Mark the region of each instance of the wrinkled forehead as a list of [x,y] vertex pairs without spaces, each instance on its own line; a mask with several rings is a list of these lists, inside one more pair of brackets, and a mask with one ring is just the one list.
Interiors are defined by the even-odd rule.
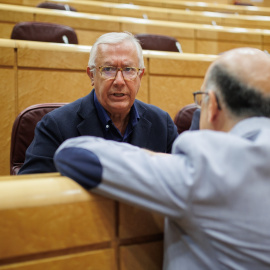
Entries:
[[97,50],[96,60],[96,64],[105,64],[109,65],[109,64],[113,65],[121,63],[121,64],[126,65],[138,66],[139,62],[139,58],[138,53],[136,47],[134,43],[128,40],[122,42],[114,44],[99,44]]

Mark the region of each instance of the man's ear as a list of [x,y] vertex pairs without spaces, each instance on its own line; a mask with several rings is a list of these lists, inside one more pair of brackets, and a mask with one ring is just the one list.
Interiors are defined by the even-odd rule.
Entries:
[[208,104],[209,102],[208,109],[208,121],[211,123],[213,123],[216,119],[219,113],[218,105],[215,92],[211,90],[208,93],[210,94],[208,95],[209,99]]
[[90,67],[87,67],[87,73],[91,81],[91,85],[94,86],[94,73],[95,72],[91,71]]
[[141,80],[145,71],[145,69],[142,69],[139,74],[139,77]]

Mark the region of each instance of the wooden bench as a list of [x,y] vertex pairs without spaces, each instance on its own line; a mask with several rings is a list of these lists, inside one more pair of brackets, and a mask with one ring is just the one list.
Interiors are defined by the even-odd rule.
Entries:
[[[162,0],[134,0],[130,1],[124,0],[100,0],[97,2],[106,2],[122,4],[132,4],[142,6],[167,8],[187,10],[202,11],[220,12],[229,13],[233,13],[249,15],[259,15],[268,16],[270,9],[270,0],[258,1],[251,0],[239,1],[242,2],[254,4],[254,6],[249,6],[233,5],[232,1],[223,0],[215,1],[217,0],[198,1],[194,1]],[[34,6],[38,4],[47,0],[42,1],[34,0],[0,0],[0,3],[12,4],[19,5]],[[91,0],[74,0],[77,2],[96,2]],[[67,0],[57,0],[63,3]]]
[[[184,10],[168,8],[142,6],[108,2],[68,0],[46,0],[46,2],[55,3],[66,4],[76,8],[78,12],[102,14],[109,15],[142,18],[146,18],[152,20],[174,21],[192,23],[228,26],[251,28],[269,29],[270,21],[270,16],[265,16],[244,15],[223,13],[216,12],[200,11]],[[36,0],[36,3],[31,2],[35,7],[41,0]],[[10,2],[16,3],[16,0],[10,0]],[[29,5],[29,2],[25,3]],[[269,15],[270,15],[270,8],[269,10]]]
[[[258,1],[254,2],[255,6],[244,6],[234,5],[230,3],[225,0],[219,1],[214,0],[202,1],[189,1],[167,0],[134,0],[130,1],[124,0],[99,0],[101,1],[119,3],[132,3],[136,5],[140,5],[158,7],[162,7],[180,9],[185,9],[205,11],[230,12],[241,14],[260,15],[265,15],[269,14],[270,0],[265,0],[261,2]],[[248,0],[246,1],[240,1],[243,2],[252,2]],[[87,1],[92,1],[90,0],[84,0]],[[5,0],[3,1],[9,1]]]
[[[0,108],[1,114],[0,123],[1,127],[0,140],[1,153],[0,158],[0,175],[5,175],[9,174],[9,161],[10,141],[12,124],[19,112],[31,105],[40,103],[53,102],[71,102],[79,98],[88,94],[92,89],[89,78],[86,73],[86,69],[89,57],[91,46],[71,45],[25,41],[18,41],[7,39],[0,39],[0,77],[1,81],[0,90]],[[181,54],[180,53],[152,51],[144,51],[146,71],[137,98],[145,102],[156,105],[169,112],[172,119],[181,107],[193,102],[192,92],[200,88],[206,71],[209,65],[217,56],[213,55]]]
[[0,177],[0,195],[1,199],[0,210],[0,270],[10,270],[59,269],[72,270],[77,269],[120,270],[143,270],[147,269],[158,270],[162,269],[163,249],[163,217],[100,196],[94,195],[82,188],[75,182],[58,174],[38,174],[36,175],[14,176]]
[[11,31],[16,22],[23,21],[29,21],[52,22],[71,26],[75,29],[79,40],[79,44],[86,45],[92,45],[97,38],[102,34],[106,32],[117,31],[129,31],[133,33],[150,33],[168,35],[176,38],[180,43],[184,52],[191,53],[216,54],[223,52],[232,48],[247,46],[258,48],[264,50],[269,50],[270,46],[270,34],[269,30],[227,27],[196,24],[143,19],[115,16],[74,12],[70,12],[12,5],[0,4],[0,15],[1,19],[0,28],[0,38],[10,38]]

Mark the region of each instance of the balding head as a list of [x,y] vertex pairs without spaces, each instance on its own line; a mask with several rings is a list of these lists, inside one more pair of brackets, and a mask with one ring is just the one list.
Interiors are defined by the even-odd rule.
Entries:
[[223,66],[228,72],[230,74],[240,81],[245,84],[249,87],[257,90],[264,94],[270,94],[270,56],[264,52],[260,50],[253,48],[237,48],[224,53],[214,64],[218,64]]
[[254,116],[265,116],[270,117],[270,56],[264,52],[253,48],[238,48],[226,52],[219,57],[210,67],[206,75],[204,85],[205,91],[207,92],[211,90],[215,91],[221,102],[221,106],[228,111],[231,117],[241,119]]

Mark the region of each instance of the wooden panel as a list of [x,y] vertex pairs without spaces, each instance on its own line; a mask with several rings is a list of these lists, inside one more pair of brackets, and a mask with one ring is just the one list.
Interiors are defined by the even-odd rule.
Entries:
[[182,50],[185,54],[187,52],[191,53],[195,53],[195,40],[181,38],[177,38],[178,42],[181,44]]
[[50,49],[48,49],[47,43],[41,42],[30,42],[20,41],[17,46],[18,48],[18,66],[21,67],[49,68],[52,69],[52,68],[72,70],[86,70],[89,58],[91,46],[68,46],[64,44],[51,44]]
[[174,22],[162,21],[155,21],[132,18],[131,18],[127,21],[123,21],[122,25],[121,26],[121,31],[129,31],[133,33],[152,33],[172,36],[181,39],[179,38],[193,39],[195,36],[194,27],[195,26],[191,24],[191,25],[183,23]]
[[93,45],[97,39],[99,37],[104,34],[105,34],[105,32],[92,30],[86,30],[76,29],[76,32],[79,44],[89,45]]
[[[114,221],[113,210],[114,205],[111,201],[94,203],[82,202],[59,205],[54,205],[43,207],[35,207],[1,210],[0,232],[2,244],[0,248],[1,258],[9,258],[29,254],[33,254],[70,248],[106,242],[112,239],[114,231]],[[107,225],[103,222],[107,220]]]
[[72,13],[72,16],[68,16],[64,11],[53,14],[49,11],[45,12],[36,11],[36,16],[35,20],[42,22],[52,22],[67,25],[76,29],[83,29],[100,31],[109,32],[116,31],[120,31],[120,25],[118,19],[112,16],[104,15],[95,15],[80,13],[75,13],[77,12]]
[[7,39],[11,38],[11,36],[12,30],[15,24],[15,23],[6,22],[2,23],[4,22],[0,22],[0,36],[1,38],[5,38]]
[[149,61],[149,73],[156,75],[156,74],[174,76],[174,75],[179,76],[197,76],[204,77],[207,69],[213,60],[217,58],[217,56],[212,56],[208,55],[202,56],[189,55],[189,54],[186,55],[174,53],[167,53],[167,60],[165,61],[161,57],[157,58],[151,57]]
[[196,41],[196,44],[197,52],[203,54],[215,53],[216,54],[222,53],[226,51],[234,48],[245,47],[251,47],[261,49],[263,49],[263,45],[260,45],[252,43],[248,44],[247,43],[233,42],[221,42],[209,41],[199,40],[201,41]]
[[[262,17],[257,17],[235,14],[222,13],[216,12],[217,13],[211,12],[211,14],[204,11],[196,11],[184,10],[161,7],[152,7],[114,3],[106,2],[66,0],[63,1],[59,0],[48,0],[48,2],[57,3],[68,4],[71,6],[76,8],[78,12],[91,13],[120,16],[130,17],[145,18],[157,20],[174,21],[196,23],[200,23],[212,24],[212,22],[218,25],[255,28],[269,29],[269,20],[266,16]],[[30,5],[34,6],[38,4],[37,0],[24,1],[24,5]]]
[[141,18],[156,19],[167,20],[169,19],[168,14],[165,10],[159,8],[153,7],[133,6],[129,6],[121,4],[113,4],[111,8],[110,14],[112,15],[134,17]]
[[263,38],[264,44],[270,44],[270,35],[268,36],[264,36]]
[[265,45],[263,49],[267,52],[270,53],[270,44],[266,45]]
[[23,5],[23,0],[1,0],[1,4],[2,3],[10,4]]
[[243,15],[239,15],[234,17],[232,16],[225,17],[221,19],[221,23],[219,24],[223,25],[234,26],[251,28],[260,29],[269,29],[270,19],[269,17],[265,16],[253,16]]
[[[188,9],[190,10],[205,11],[220,12],[244,14],[269,16],[270,12],[270,1],[266,0],[262,1],[248,0],[242,2],[248,2],[256,6],[253,7],[249,6],[244,6],[232,5],[232,1],[228,0],[219,0],[218,2],[214,0],[213,1],[209,0],[203,2],[197,1],[186,1],[164,0],[160,1],[154,0],[133,0],[131,4],[138,5],[145,7],[157,7],[170,8],[184,10]],[[49,2],[67,3],[71,2],[74,3],[69,5],[76,7],[80,11],[81,11],[78,7],[78,5],[85,6],[85,2],[89,2],[92,6],[94,2],[95,3],[100,4],[97,2],[105,2],[103,7],[108,9],[108,2],[112,2],[112,4],[117,4],[122,3],[126,4],[128,2],[125,0],[110,0],[90,1],[80,1],[76,0],[72,1],[62,0],[49,0]],[[36,6],[41,1],[37,0],[2,0],[1,3],[14,4],[24,5],[31,6]],[[98,12],[97,6],[96,9],[92,8],[92,11],[89,10],[88,12]],[[79,3],[76,5],[75,3]]]
[[[56,270],[60,269],[119,270],[161,269],[163,254],[163,244],[162,235],[158,238],[151,238],[153,231],[162,232],[163,226],[158,225],[161,219],[147,212],[143,213],[133,207],[129,208],[112,200],[97,195],[93,195],[71,180],[56,173],[46,174],[0,177],[0,195],[1,199],[0,210],[0,270],[24,270],[45,269]],[[134,236],[139,234],[125,232],[137,231],[136,226],[143,228],[143,237],[131,238],[126,241],[122,236]],[[121,210],[120,221],[116,221],[119,213],[115,208],[119,204]],[[135,220],[137,224],[130,224]],[[156,229],[151,225],[156,224]],[[121,236],[116,232],[121,232]],[[116,225],[120,226],[117,230]]]
[[114,258],[115,257],[113,249],[105,249],[101,250],[79,253],[80,254],[72,254],[65,256],[61,256],[48,259],[34,260],[30,262],[22,263],[17,263],[5,266],[0,266],[0,270],[57,270],[61,269],[70,270],[78,269],[89,270],[115,270],[116,266]]
[[202,84],[203,80],[203,75],[201,78],[191,77],[190,78],[186,77],[172,77],[150,76],[150,103],[155,105],[168,112],[173,119],[175,115],[179,110],[179,109],[186,105],[194,102],[192,93],[200,88]]
[[262,43],[262,37],[261,32],[262,31],[253,29],[235,28],[223,27],[218,30],[218,26],[216,31],[212,26],[206,27],[208,26],[204,27],[209,29],[197,29],[196,32],[196,38],[201,39],[209,39],[219,41],[219,42],[224,41],[242,42],[253,43]]
[[120,264],[121,270],[144,270],[148,269],[155,270],[162,270],[163,252],[163,246],[162,242],[153,242],[151,243],[134,245],[121,247],[120,250]]
[[119,237],[122,239],[145,236],[148,235],[152,235],[159,234],[163,232],[163,217],[153,213],[146,211],[124,204],[120,204],[119,211]]
[[68,2],[70,1],[65,2],[59,1],[61,2],[56,1],[52,1],[53,3],[58,2],[56,3],[68,4],[73,7],[77,9],[78,12],[85,12],[90,13],[105,14],[109,15],[112,13],[112,9],[111,6],[114,6],[114,3],[101,2],[95,1],[74,1]]
[[2,4],[0,4],[0,15],[1,21],[10,22],[29,21],[33,21],[34,19],[34,14],[35,8],[19,6],[13,6]]
[[[0,137],[0,147],[1,151],[0,160],[0,175],[5,175],[9,174],[10,147],[10,137],[13,123],[13,119],[15,119],[15,108],[16,110],[15,101],[15,82],[14,80],[15,76],[13,68],[8,68],[0,67],[0,82],[1,80],[0,89],[0,103],[1,111],[0,124],[1,128]],[[12,56],[10,55],[6,57],[0,56],[1,62],[10,63],[12,60]],[[6,51],[5,47],[3,51]]]
[[[186,9],[204,11],[230,12],[232,13],[258,15],[269,15],[270,10],[268,7],[270,6],[268,3],[267,7],[261,7],[253,6],[255,7],[245,6],[240,6],[228,4],[225,4],[214,1],[211,3],[206,3],[209,1],[185,1],[165,0],[133,0],[132,3],[136,5],[152,6],[157,7],[162,7],[178,9]],[[101,0],[108,2],[115,2],[126,3],[126,0],[117,0],[119,1],[111,0]],[[255,5],[258,5],[258,1],[257,1]]]
[[136,98],[137,99],[138,99],[146,103],[150,102],[149,101],[149,97],[148,99],[149,94],[148,87],[148,76],[149,75],[145,74],[142,79],[141,81],[141,85],[137,95]]
[[18,72],[18,107],[19,111],[20,111],[31,105],[39,103],[50,102],[71,102],[75,100],[88,94],[92,89],[89,77],[85,71],[77,71],[37,70],[27,70],[20,69]]
[[20,180],[19,176],[15,176],[21,181],[1,181],[1,199],[2,203],[0,209],[0,238],[1,242],[0,249],[1,259],[15,258],[24,255],[31,255],[48,252],[60,251],[66,249],[83,247],[89,245],[105,243],[113,240],[115,232],[115,202],[98,196],[91,195],[76,183],[68,178],[58,178],[60,179],[46,177],[38,179]]
[[15,62],[14,50],[15,48],[15,41],[11,40],[0,39],[0,66],[8,66],[13,67]]

